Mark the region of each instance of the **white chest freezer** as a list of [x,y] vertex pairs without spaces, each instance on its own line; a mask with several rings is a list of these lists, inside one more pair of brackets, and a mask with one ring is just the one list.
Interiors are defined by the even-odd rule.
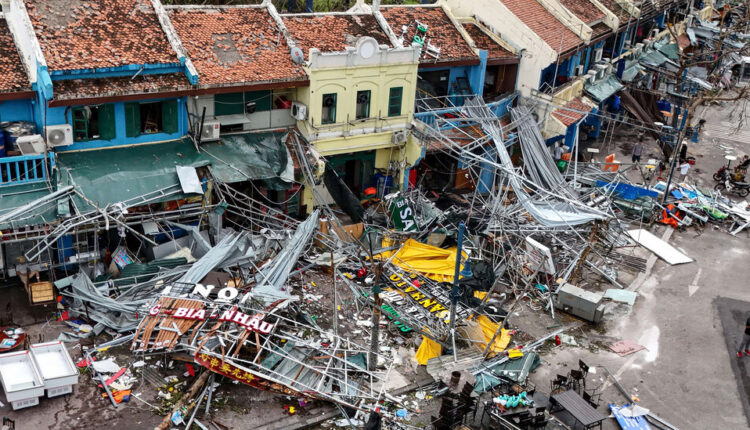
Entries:
[[39,397],[44,396],[44,385],[41,377],[36,367],[33,359],[29,351],[20,351],[3,354],[0,354],[0,379],[7,401],[10,402],[14,410],[39,404]]
[[54,341],[45,343],[35,344],[30,346],[31,353],[43,382],[48,397],[53,397],[65,394],[71,393],[74,384],[77,384],[79,373],[68,352],[61,341]]

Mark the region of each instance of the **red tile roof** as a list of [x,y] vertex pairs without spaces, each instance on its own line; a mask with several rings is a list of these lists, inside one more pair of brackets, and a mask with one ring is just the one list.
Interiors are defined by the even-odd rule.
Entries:
[[610,33],[612,33],[612,29],[608,26],[602,22],[601,22],[591,26],[592,30],[592,34],[591,39],[592,42],[604,35]]
[[147,0],[100,0],[96,1],[74,0],[26,0],[26,5],[50,70],[69,70],[116,67],[133,64],[177,63],[178,59],[171,47],[159,23],[151,2]]
[[0,92],[2,93],[26,91],[30,90],[30,84],[11,34],[6,22],[3,18],[0,18]]
[[580,98],[576,98],[567,103],[566,105],[553,111],[552,115],[563,123],[567,127],[579,121],[585,116],[585,112],[589,112],[593,109],[582,102]]
[[492,39],[485,31],[475,24],[471,23],[467,23],[463,25],[477,47],[477,48],[488,51],[488,59],[503,59],[518,58],[518,56],[509,51]]
[[562,5],[575,15],[582,21],[588,25],[605,18],[605,14],[595,6],[588,0],[559,0]]
[[428,43],[441,50],[438,60],[423,52],[421,63],[436,63],[469,60],[478,60],[478,56],[462,36],[459,30],[441,7],[419,6],[390,6],[381,8],[382,14],[397,36],[401,36],[403,26],[407,26],[407,32],[404,37],[406,46],[410,45],[415,34],[417,21],[428,26],[426,38]]
[[559,54],[566,52],[574,48],[582,42],[580,38],[570,30],[536,0],[499,0],[517,17],[536,34],[548,45]]
[[178,8],[169,10],[171,21],[199,75],[199,82],[201,86],[263,83],[285,81],[303,81],[307,79],[302,67],[293,62],[285,39],[267,10],[263,8],[212,8]]
[[[618,17],[620,27],[627,25],[627,22],[630,16],[630,14],[618,4],[616,0],[599,0],[602,4],[607,9]],[[637,18],[631,18],[631,22]]]
[[351,14],[336,14],[322,15],[283,15],[283,21],[295,42],[303,51],[306,59],[311,48],[316,48],[323,52],[342,52],[347,47],[352,47],[356,45],[358,39],[366,36],[374,38],[379,44],[390,46],[389,40],[373,15]]
[[54,100],[70,100],[90,98],[111,97],[130,95],[143,95],[188,90],[192,87],[185,74],[178,74],[140,75],[133,79],[129,77],[94,79],[84,79],[53,81]]

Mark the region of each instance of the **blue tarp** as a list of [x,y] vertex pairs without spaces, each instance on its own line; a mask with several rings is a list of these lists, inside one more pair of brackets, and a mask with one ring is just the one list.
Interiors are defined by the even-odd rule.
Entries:
[[[633,200],[642,197],[658,198],[658,193],[654,191],[639,187],[638,187],[623,183],[619,183],[614,186],[614,194],[623,199],[628,200]],[[604,188],[610,191],[613,187],[613,184],[602,181],[597,181],[596,186],[599,188]]]
[[620,406],[609,404],[609,407],[618,423],[623,430],[651,430],[652,428],[643,416],[635,417],[627,417],[623,415],[621,411],[630,405]]

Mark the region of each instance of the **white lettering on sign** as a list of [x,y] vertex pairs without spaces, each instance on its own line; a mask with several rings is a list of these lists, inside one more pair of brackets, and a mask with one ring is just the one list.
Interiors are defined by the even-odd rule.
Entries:
[[[265,334],[270,333],[274,325],[265,321],[261,318],[247,314],[238,311],[226,310],[218,318],[219,321],[230,322],[240,325],[250,330],[256,331]],[[199,309],[180,307],[171,312],[170,317],[179,319],[206,320],[206,309]],[[154,316],[158,316],[161,312],[161,305],[158,304],[149,309],[149,315]],[[216,314],[212,314],[210,318],[215,319]]]
[[239,293],[237,289],[232,287],[225,287],[218,291],[217,296],[217,301],[224,302],[229,302],[235,298]]

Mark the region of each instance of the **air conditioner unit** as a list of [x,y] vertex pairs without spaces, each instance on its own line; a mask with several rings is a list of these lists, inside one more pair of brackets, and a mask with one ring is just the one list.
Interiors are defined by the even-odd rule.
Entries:
[[220,121],[205,121],[201,133],[201,141],[204,142],[211,141],[215,141],[220,139]]
[[51,147],[55,147],[68,146],[73,144],[73,132],[71,124],[65,124],[61,125],[46,126],[45,133],[47,144]]
[[306,120],[307,116],[307,106],[301,103],[297,102],[293,102],[290,112],[291,116],[298,120],[302,121]]
[[592,84],[596,81],[597,71],[593,70],[589,70],[587,73],[585,78],[588,82],[588,83]]
[[594,62],[598,62],[601,61],[603,53],[603,48],[599,48],[594,51],[595,53],[595,55]]
[[650,34],[649,37],[653,39],[659,34],[660,30],[658,28],[656,29],[652,29]]
[[34,155],[43,154],[46,150],[46,146],[44,141],[41,135],[31,135],[29,136],[22,136],[17,138],[16,143],[22,155]]
[[583,74],[584,70],[584,65],[578,65],[580,66],[576,66],[575,71],[575,76],[580,76]]
[[403,130],[399,131],[395,131],[392,135],[392,143],[395,145],[401,145],[406,143],[408,138],[408,131],[406,130]]

